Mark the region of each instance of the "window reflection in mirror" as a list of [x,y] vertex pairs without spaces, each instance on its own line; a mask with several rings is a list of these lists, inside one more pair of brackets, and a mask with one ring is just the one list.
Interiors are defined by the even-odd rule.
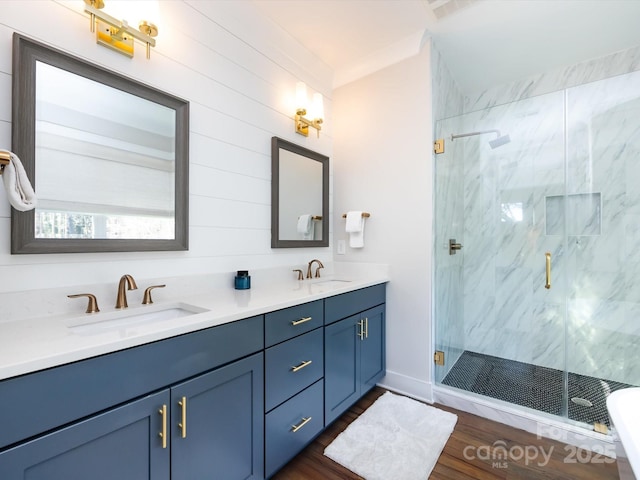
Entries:
[[169,239],[174,238],[175,110],[110,87],[41,62],[36,62],[36,165],[35,180],[38,190],[38,206],[35,212],[35,238]]

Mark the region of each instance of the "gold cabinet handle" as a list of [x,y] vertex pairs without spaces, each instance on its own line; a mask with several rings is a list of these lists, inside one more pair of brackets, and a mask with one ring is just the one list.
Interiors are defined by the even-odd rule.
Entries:
[[312,360],[308,360],[310,361],[304,361],[300,364],[296,366],[291,367],[291,371],[293,372],[297,372],[302,369],[311,364],[312,364]]
[[357,324],[359,328],[359,330],[357,334],[361,341],[362,340],[364,339],[364,321],[362,318],[361,320],[357,322]]
[[182,438],[186,438],[186,426],[187,428],[186,421],[186,417],[187,401],[186,397],[183,396],[179,402],[178,403],[179,406],[181,406],[181,421],[182,422],[177,425],[181,428],[181,436]]
[[159,435],[162,439],[162,448],[165,449],[167,448],[167,405],[163,405],[162,408],[158,411],[162,418],[161,423],[162,421],[162,429]]
[[311,421],[312,417],[303,417],[301,422],[298,424],[297,425],[293,425],[291,431],[294,433],[301,429],[303,427],[310,421]]
[[312,317],[304,317],[297,320],[291,322],[292,326],[296,326],[312,320]]
[[368,338],[368,317],[365,317],[364,320],[364,337],[367,338]]
[[550,290],[551,286],[551,255],[550,251],[545,253],[546,261],[546,279],[545,288]]

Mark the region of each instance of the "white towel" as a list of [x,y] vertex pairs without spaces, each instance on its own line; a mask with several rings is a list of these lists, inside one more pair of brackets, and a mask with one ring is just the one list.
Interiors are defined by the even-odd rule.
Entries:
[[26,211],[36,208],[37,200],[33,189],[22,164],[17,155],[10,152],[10,160],[9,164],[5,165],[2,176],[8,198],[10,203],[17,210],[22,211]]
[[298,217],[297,227],[297,231],[301,236],[303,240],[312,240],[314,233],[314,226],[311,214],[303,214]]
[[362,214],[362,211],[351,211],[347,213],[345,230],[349,235],[349,244],[351,248],[364,248],[364,233],[365,219]]

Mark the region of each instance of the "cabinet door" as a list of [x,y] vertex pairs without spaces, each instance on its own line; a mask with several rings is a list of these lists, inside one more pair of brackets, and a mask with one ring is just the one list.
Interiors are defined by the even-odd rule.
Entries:
[[169,406],[169,390],[158,393],[90,418],[0,453],[0,477],[4,480],[51,480],[55,479],[74,480],[136,480],[151,479],[156,480],[169,479],[169,445],[163,448],[161,436],[163,419],[160,413],[163,405]]
[[360,327],[356,324],[360,321],[360,316],[352,316],[325,327],[325,425],[329,424],[334,420],[359,398],[360,392],[358,379],[360,375],[360,346],[361,340],[357,334]]
[[367,391],[374,387],[379,380],[385,375],[385,321],[384,317],[385,311],[384,304],[359,314],[361,318],[365,319],[365,333],[364,338],[361,343],[361,372],[360,377],[361,389],[360,396],[364,395]]
[[171,389],[172,432],[171,480],[216,479],[232,480],[241,479],[263,479],[264,441],[263,354],[259,353],[215,370],[178,385]]

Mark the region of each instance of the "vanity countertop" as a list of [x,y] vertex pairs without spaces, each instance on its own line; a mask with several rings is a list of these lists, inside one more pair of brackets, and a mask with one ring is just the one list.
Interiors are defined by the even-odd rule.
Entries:
[[112,307],[93,314],[52,315],[0,323],[0,380],[136,346],[207,328],[304,303],[387,282],[389,277],[384,273],[369,273],[356,277],[350,276],[347,281],[340,281],[341,277],[332,277],[291,282],[261,283],[248,290],[235,290],[231,287],[213,288],[205,292],[156,303],[150,306],[130,304],[126,315],[140,314],[164,307],[183,304],[205,311],[184,317],[131,325],[125,325],[100,331],[74,332],[68,326],[87,320],[99,322],[102,316],[116,314]]

